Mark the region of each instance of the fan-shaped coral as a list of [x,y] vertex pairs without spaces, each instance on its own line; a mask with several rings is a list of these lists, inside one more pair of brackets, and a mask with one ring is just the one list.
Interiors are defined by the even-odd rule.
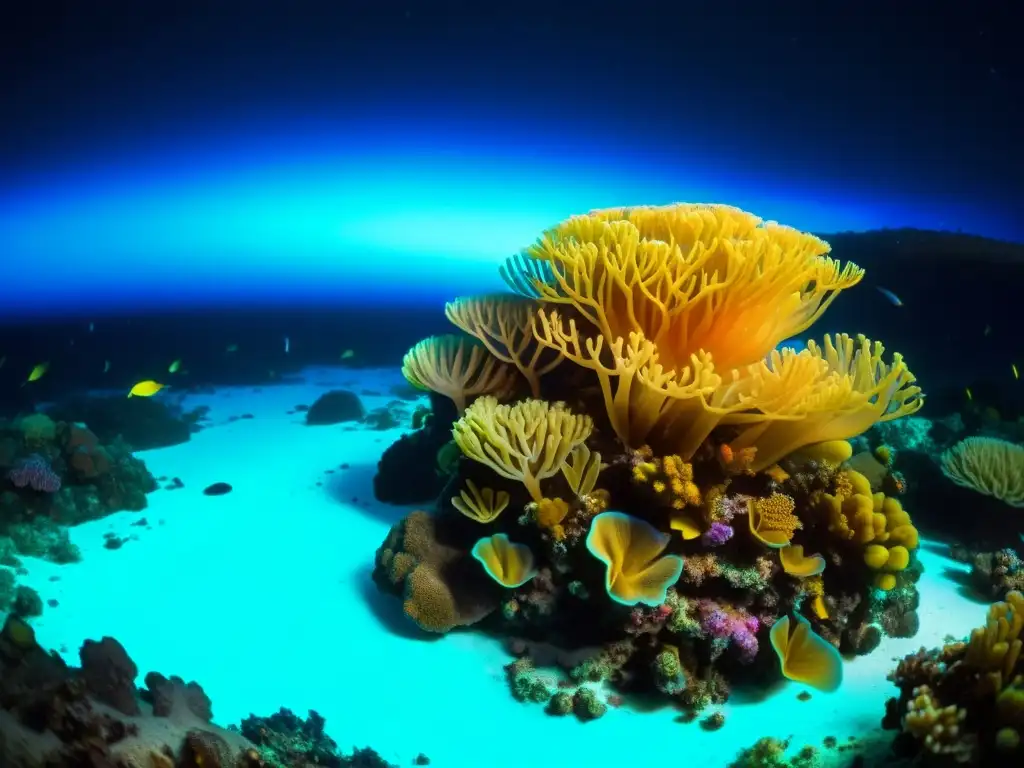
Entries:
[[942,472],[956,484],[996,498],[1011,506],[1024,508],[1024,447],[999,439],[984,437],[971,437],[960,441],[944,453],[941,459]]
[[517,295],[495,294],[486,296],[460,298],[445,305],[445,315],[451,323],[479,340],[494,357],[517,368],[528,381],[533,398],[540,397],[540,378],[555,368],[563,359],[560,355],[537,343],[533,333],[533,324],[539,306],[537,302]]
[[792,397],[792,383],[783,389],[790,391],[790,398],[780,406],[774,405],[762,394],[752,403],[769,417],[745,429],[730,445],[735,450],[753,446],[757,449],[756,458],[751,468],[756,471],[770,466],[786,456],[808,445],[844,440],[859,435],[874,425],[916,412],[924,404],[920,388],[913,383],[915,379],[898,353],[894,354],[891,364],[884,362],[884,346],[860,336],[839,335],[825,337],[823,347],[810,340],[807,348],[791,359],[803,357],[808,363],[817,362],[802,369],[806,375],[797,378],[802,386],[799,397]]
[[618,602],[629,605],[640,603],[654,606],[665,602],[667,589],[679,579],[683,565],[682,558],[674,555],[661,555],[671,539],[643,520],[618,512],[604,512],[594,518],[587,540],[588,550],[606,565],[606,587],[609,595]]
[[402,367],[403,376],[416,388],[432,391],[449,397],[455,404],[459,413],[464,412],[468,398],[486,394],[505,397],[513,390],[515,382],[513,370],[490,355],[480,343],[454,334],[429,337],[416,344],[404,357]]
[[458,496],[450,498],[454,508],[467,517],[481,523],[489,523],[496,519],[509,504],[510,496],[506,491],[495,491],[490,488],[479,489],[471,479],[466,479],[466,489],[462,490]]
[[813,632],[808,621],[795,613],[795,628],[787,615],[779,618],[773,626],[770,633],[771,643],[780,660],[783,675],[789,679],[826,692],[833,692],[841,686],[843,674],[842,659],[835,647]]
[[509,589],[521,586],[534,577],[536,573],[533,554],[528,546],[511,542],[507,535],[498,533],[478,540],[472,550],[472,555],[494,581]]
[[480,397],[454,425],[453,435],[456,442],[467,457],[490,467],[501,476],[523,482],[535,502],[544,498],[539,482],[560,472],[568,456],[583,443],[591,433],[592,421],[589,416],[572,414],[563,404],[534,400],[527,400],[510,406],[498,404],[494,397]]

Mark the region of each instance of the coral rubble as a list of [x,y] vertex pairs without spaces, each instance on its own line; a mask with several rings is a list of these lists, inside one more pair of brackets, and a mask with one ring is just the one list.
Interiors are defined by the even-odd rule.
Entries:
[[[450,428],[457,456],[444,462],[446,478],[436,510],[415,512],[394,527],[377,554],[374,578],[382,588],[400,595],[409,618],[431,633],[477,624],[508,636],[570,649],[598,648],[569,675],[573,679],[661,695],[693,713],[727,699],[730,682],[782,674],[827,691],[841,683],[840,654],[868,653],[886,633],[910,637],[916,630],[919,535],[899,497],[907,484],[891,470],[891,454],[854,455],[851,438],[920,409],[923,397],[901,355],[887,356],[881,343],[840,333],[798,351],[781,343],[810,327],[840,292],[859,283],[863,270],[830,258],[824,241],[725,206],[675,205],[602,211],[570,218],[503,266],[502,275],[514,294],[455,300],[447,309],[448,319],[468,335],[431,337],[410,350],[402,370],[411,384],[449,401],[449,419],[435,412],[429,426],[434,452]],[[540,684],[525,658],[508,671],[519,699],[546,702],[551,713],[598,712],[591,687],[569,694]],[[403,449],[406,463],[434,464],[432,453]]]

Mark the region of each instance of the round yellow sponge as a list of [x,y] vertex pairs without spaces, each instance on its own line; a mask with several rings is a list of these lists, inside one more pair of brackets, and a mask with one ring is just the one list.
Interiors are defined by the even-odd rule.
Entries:
[[883,545],[873,544],[866,547],[864,551],[864,562],[871,568],[876,570],[885,567],[889,559],[889,552]]

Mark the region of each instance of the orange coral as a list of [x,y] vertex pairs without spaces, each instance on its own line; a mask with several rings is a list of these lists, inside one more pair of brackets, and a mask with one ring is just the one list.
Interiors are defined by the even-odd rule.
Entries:
[[569,512],[569,504],[560,498],[543,498],[536,504],[535,519],[539,527],[550,530],[561,524]]
[[668,503],[673,509],[680,510],[687,506],[699,506],[703,503],[700,489],[693,480],[693,467],[676,454],[662,457],[653,457],[649,460],[638,462],[633,469],[633,478],[638,483],[650,483],[652,489],[659,495],[666,495]]

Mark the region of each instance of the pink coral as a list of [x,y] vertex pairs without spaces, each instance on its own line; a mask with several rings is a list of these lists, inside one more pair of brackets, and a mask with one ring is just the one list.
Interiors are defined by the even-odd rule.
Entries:
[[700,600],[699,607],[702,630],[714,640],[720,641],[719,645],[724,647],[731,641],[739,650],[741,659],[746,662],[752,661],[757,655],[759,648],[756,634],[760,627],[758,618],[747,613],[742,609],[717,603],[711,600]]
[[18,488],[29,487],[36,491],[48,493],[56,493],[61,488],[61,479],[44,458],[36,453],[22,460],[9,471],[9,479]]

